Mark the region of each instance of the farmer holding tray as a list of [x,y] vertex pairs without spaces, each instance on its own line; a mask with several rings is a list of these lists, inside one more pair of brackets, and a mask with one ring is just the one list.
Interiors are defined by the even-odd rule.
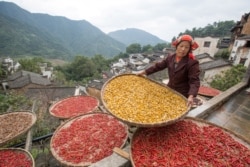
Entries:
[[198,48],[199,47],[198,45],[193,39],[190,35],[183,35],[173,42],[172,43],[172,44],[176,49],[175,53],[171,55],[168,56],[160,62],[157,63],[153,65],[147,69],[137,74],[138,75],[149,75],[167,68],[168,70],[169,79],[169,83],[167,85],[174,90],[180,93],[187,98],[187,105],[190,106],[192,105],[194,101],[194,97],[196,97],[197,96],[200,85],[200,81],[199,76],[200,72],[199,63],[195,58],[195,57],[192,52],[194,50]]

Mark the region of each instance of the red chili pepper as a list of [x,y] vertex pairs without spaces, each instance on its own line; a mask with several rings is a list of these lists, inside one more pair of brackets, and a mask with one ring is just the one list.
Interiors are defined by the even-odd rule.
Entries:
[[56,103],[50,108],[50,112],[54,115],[61,118],[69,118],[90,112],[94,110],[98,105],[98,101],[96,98],[89,96],[74,96],[62,100]]
[[51,149],[55,151],[56,155],[65,162],[69,162],[77,165],[77,164],[85,162],[88,163],[93,163],[98,161],[112,154],[114,147],[121,147],[124,143],[127,138],[127,127],[115,118],[107,114],[96,113],[85,115],[72,120],[67,124],[58,129],[55,134],[52,138],[51,143]]
[[205,125],[200,126],[192,121],[186,120],[182,120],[174,124],[158,128],[143,128],[139,129],[134,136],[131,145],[131,156],[135,167],[146,166],[165,166],[175,167],[180,166],[219,166],[250,166],[250,150],[220,128],[215,126]]
[[31,167],[33,166],[33,162],[31,158],[27,156],[25,152],[21,152],[20,150],[10,149],[3,149],[5,150],[0,150],[0,167]]

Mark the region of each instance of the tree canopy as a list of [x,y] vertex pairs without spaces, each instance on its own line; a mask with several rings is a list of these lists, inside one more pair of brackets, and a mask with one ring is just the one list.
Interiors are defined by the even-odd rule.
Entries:
[[[209,24],[203,28],[194,28],[191,30],[185,30],[185,32],[179,34],[178,36],[185,34],[188,34],[194,37],[204,37],[208,36],[215,37],[220,37],[231,36],[231,32],[230,31],[233,26],[235,26],[236,23],[232,20],[230,21],[224,21],[214,22],[213,24]],[[174,36],[172,40],[177,39]]]
[[240,64],[234,66],[230,69],[226,71],[221,74],[217,74],[213,80],[210,84],[211,87],[218,89],[222,91],[224,91],[238,83],[242,80],[244,75],[246,72],[246,67]]

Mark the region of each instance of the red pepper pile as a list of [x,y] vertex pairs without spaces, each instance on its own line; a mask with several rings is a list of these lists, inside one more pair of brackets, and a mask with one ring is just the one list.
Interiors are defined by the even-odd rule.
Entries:
[[50,111],[53,115],[58,117],[61,118],[69,118],[82,114],[90,112],[98,106],[98,101],[96,98],[89,96],[75,96],[73,97],[67,98],[56,103],[55,104],[55,105],[51,107]]
[[211,96],[212,97],[217,95],[221,93],[221,91],[214,88],[204,86],[200,86],[198,93],[198,94],[207,96]]
[[0,167],[32,167],[33,162],[32,161],[30,158],[28,158],[27,154],[24,152],[8,149],[3,149],[5,150],[0,150]]
[[200,126],[192,121],[183,120],[165,127],[155,128],[143,128],[138,131],[133,138],[131,149],[132,158],[135,167],[182,167],[180,166],[197,167],[209,166],[216,167],[224,167],[228,166],[233,167],[243,167],[250,166],[250,150],[245,146],[236,140],[230,135],[220,128],[212,125]]
[[127,139],[127,126],[122,123],[110,115],[106,114],[98,113],[88,114],[84,115],[79,118],[73,119],[72,123],[67,123],[62,126],[55,134],[52,138],[51,143],[52,149],[55,150],[55,154],[62,160],[66,162],[69,162],[75,165],[86,164],[90,164],[98,161],[112,154],[113,147],[120,147],[124,144]]

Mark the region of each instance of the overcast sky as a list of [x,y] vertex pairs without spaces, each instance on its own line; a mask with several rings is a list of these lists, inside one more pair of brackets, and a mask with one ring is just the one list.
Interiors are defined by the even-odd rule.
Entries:
[[137,28],[150,33],[166,41],[171,41],[173,36],[178,36],[179,33],[189,29],[203,27],[209,24],[213,24],[214,22],[234,20],[235,21],[239,21],[242,15],[250,12],[250,7],[249,0],[4,0],[9,2],[13,2],[22,8],[32,13],[42,13],[54,16],[64,16],[72,20],[86,20],[98,28],[105,33],[128,28]]

